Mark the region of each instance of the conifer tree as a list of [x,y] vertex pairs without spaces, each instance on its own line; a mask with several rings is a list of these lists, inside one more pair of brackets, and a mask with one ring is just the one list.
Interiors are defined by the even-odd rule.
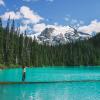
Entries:
[[0,64],[3,64],[3,30],[2,23],[2,19],[0,17]]

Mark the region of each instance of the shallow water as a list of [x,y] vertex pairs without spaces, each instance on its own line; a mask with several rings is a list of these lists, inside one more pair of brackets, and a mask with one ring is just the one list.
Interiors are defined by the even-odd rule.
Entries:
[[[95,80],[92,82],[74,82],[50,83],[26,84],[22,84],[4,85],[0,85],[0,100],[38,100],[100,100],[100,82],[94,81],[96,80],[100,80],[100,68],[64,68],[58,67],[60,68],[27,68],[26,76],[27,74],[27,76],[25,81],[36,82],[41,82],[59,81],[82,80]],[[5,69],[7,70],[0,71],[0,81],[11,81],[16,82],[14,81],[21,82],[22,74],[22,69]]]

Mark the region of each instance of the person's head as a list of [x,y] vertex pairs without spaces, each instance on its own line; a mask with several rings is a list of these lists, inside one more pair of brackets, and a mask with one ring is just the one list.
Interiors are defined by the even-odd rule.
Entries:
[[25,66],[22,66],[22,68],[25,68]]

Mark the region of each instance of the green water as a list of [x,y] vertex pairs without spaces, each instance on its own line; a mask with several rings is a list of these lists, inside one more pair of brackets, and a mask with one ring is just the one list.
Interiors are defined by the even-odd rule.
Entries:
[[[27,68],[26,75],[26,82],[38,82],[63,81],[80,80],[83,82],[69,82],[55,83],[47,83],[29,84],[16,84],[10,85],[12,84],[6,85],[0,85],[0,100],[38,100],[100,100],[100,82],[94,81],[96,80],[100,80],[100,68],[64,68],[58,67],[60,68]],[[22,76],[22,69],[8,69],[0,71],[0,81],[5,81],[21,82]],[[84,82],[82,81],[85,80],[95,80],[92,82]]]

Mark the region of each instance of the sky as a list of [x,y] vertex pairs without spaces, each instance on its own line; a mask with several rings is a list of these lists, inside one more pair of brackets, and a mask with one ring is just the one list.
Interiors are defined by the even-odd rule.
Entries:
[[42,31],[47,27],[51,27],[56,28],[59,32],[59,30],[61,31],[65,30],[68,25],[77,27],[80,31],[88,33],[95,32],[100,32],[100,10],[99,12],[100,4],[100,0],[0,0],[0,16],[4,22],[10,17],[11,21],[13,19],[15,20],[17,25],[15,26],[19,26],[20,24],[20,28],[21,32],[25,32],[23,31],[28,30],[29,33],[36,32],[34,33],[38,33]]

